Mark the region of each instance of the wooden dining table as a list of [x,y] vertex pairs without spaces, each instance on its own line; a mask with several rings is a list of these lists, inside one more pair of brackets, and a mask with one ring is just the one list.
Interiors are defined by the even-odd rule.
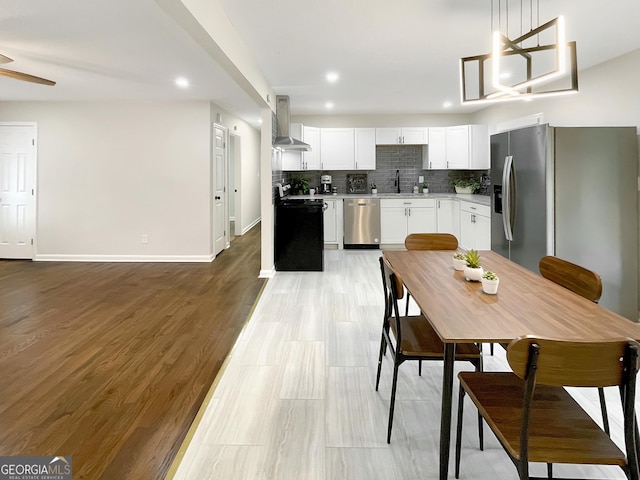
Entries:
[[556,284],[492,251],[479,251],[483,268],[495,272],[499,278],[498,294],[494,295],[484,293],[480,282],[466,282],[463,272],[454,270],[451,251],[384,251],[383,255],[388,261],[445,345],[441,414],[440,443],[440,479],[445,480],[448,475],[450,445],[455,345],[459,343],[507,343],[524,334],[556,339],[575,340],[601,340],[624,337],[640,340],[640,324],[631,321]]

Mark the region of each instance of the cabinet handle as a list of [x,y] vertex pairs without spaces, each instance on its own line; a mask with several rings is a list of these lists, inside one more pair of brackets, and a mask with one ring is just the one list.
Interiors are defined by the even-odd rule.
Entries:
[[468,207],[471,209],[476,210],[476,207],[470,206],[472,207]]
[[411,210],[409,207],[408,209],[408,216],[410,216],[410,212]]
[[429,165],[429,169],[432,169],[432,163],[430,160]]
[[440,208],[441,208],[440,204],[440,200],[438,200],[437,204],[439,209]]
[[471,217],[471,223],[475,223],[475,215],[472,214]]
[[449,161],[446,162],[447,168],[449,168]]
[[355,162],[355,168],[358,169],[358,164],[359,163]]

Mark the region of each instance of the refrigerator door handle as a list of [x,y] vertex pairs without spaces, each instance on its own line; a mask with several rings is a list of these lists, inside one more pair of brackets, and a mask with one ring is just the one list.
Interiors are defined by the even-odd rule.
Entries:
[[513,241],[512,209],[516,205],[512,202],[515,192],[512,191],[513,182],[512,178],[513,172],[513,156],[506,156],[504,164],[502,181],[503,189],[503,223],[505,238],[509,241]]

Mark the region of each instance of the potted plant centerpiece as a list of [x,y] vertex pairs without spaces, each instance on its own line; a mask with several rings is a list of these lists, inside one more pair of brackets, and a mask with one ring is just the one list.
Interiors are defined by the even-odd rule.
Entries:
[[465,253],[461,252],[456,252],[453,257],[453,262],[455,270],[462,271],[463,271],[466,265],[466,262]]
[[499,278],[493,271],[487,271],[483,273],[481,281],[482,283],[482,288],[485,293],[490,294],[497,294],[498,287],[499,283]]
[[423,182],[421,186],[422,186],[422,190],[423,194],[425,194],[429,193],[429,186],[427,182]]
[[376,193],[377,195],[377,186],[375,182],[371,183],[371,193],[375,195]]
[[483,274],[483,269],[480,262],[480,256],[476,250],[472,249],[466,253],[465,257],[466,265],[464,268],[464,275],[467,281],[475,281],[480,282]]

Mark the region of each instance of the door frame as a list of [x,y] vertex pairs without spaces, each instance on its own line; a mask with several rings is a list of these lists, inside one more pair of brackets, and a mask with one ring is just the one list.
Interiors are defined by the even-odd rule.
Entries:
[[[229,132],[229,147],[228,155],[229,167],[228,172],[229,184],[228,182],[230,195],[234,195],[234,217],[235,223],[234,232],[230,235],[237,236],[242,235],[241,195],[241,157],[242,153],[241,148],[241,136],[237,133],[233,132]],[[230,224],[230,214],[229,216],[229,226]]]
[[10,122],[0,122],[0,127],[33,127],[33,175],[32,179],[33,191],[33,211],[30,216],[31,230],[33,236],[29,259],[33,261],[35,259],[37,250],[38,228],[38,127],[37,122],[8,121]]
[[215,227],[216,223],[215,212],[215,207],[216,169],[215,160],[216,162],[215,147],[216,129],[220,129],[223,134],[223,161],[225,172],[223,173],[224,223],[224,239],[225,245],[223,249],[228,249],[230,245],[229,226],[229,175],[229,131],[227,127],[216,122],[212,126],[210,165],[211,175],[211,192],[210,196],[211,208],[211,251],[212,259],[216,257],[215,246],[216,234]]

